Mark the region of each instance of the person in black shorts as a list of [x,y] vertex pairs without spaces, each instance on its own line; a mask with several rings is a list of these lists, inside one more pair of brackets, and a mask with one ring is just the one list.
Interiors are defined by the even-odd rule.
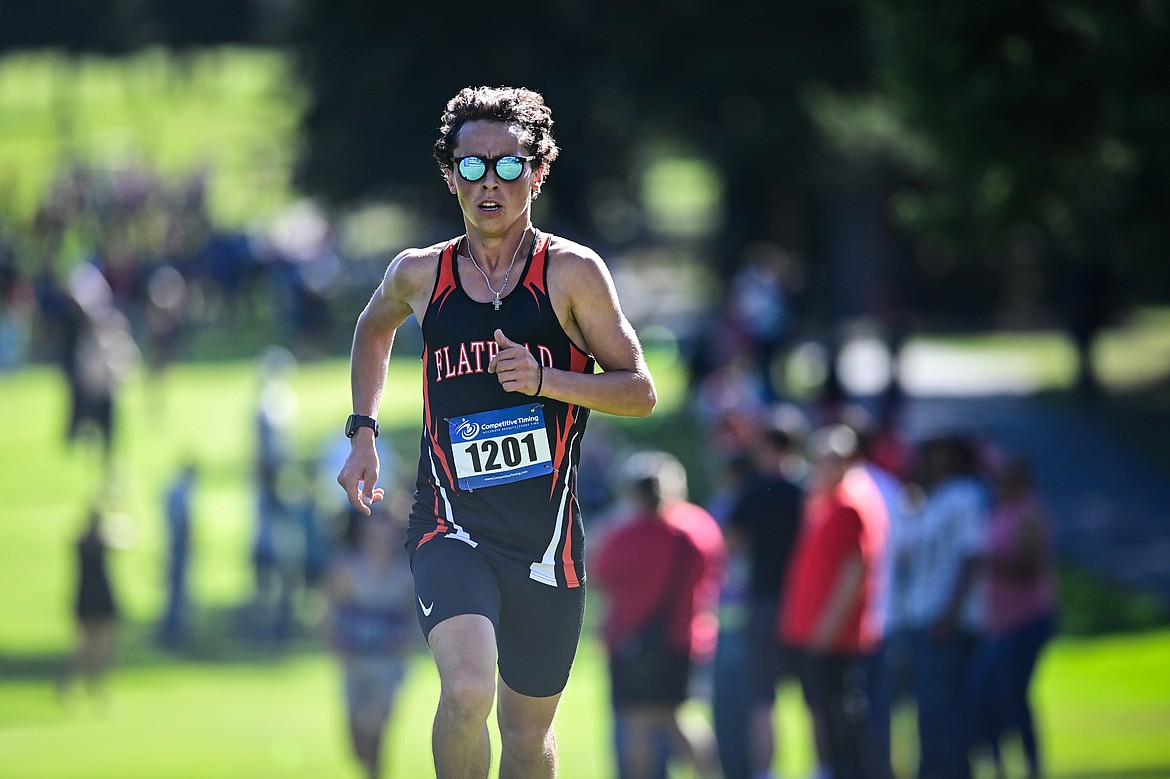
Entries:
[[352,414],[346,426],[353,446],[337,479],[356,508],[366,514],[383,495],[375,446],[378,412],[395,332],[413,314],[422,328],[424,413],[416,489],[406,540],[415,582],[417,615],[440,674],[441,689],[431,743],[438,777],[486,777],[491,764],[487,717],[497,703],[503,777],[552,777],[557,771],[552,721],[579,642],[585,603],[584,536],[576,489],[581,440],[591,410],[626,416],[648,416],[656,402],[656,391],[635,332],[620,307],[611,275],[601,258],[590,248],[534,229],[530,210],[559,151],[553,137],[551,113],[540,94],[523,88],[468,88],[447,102],[435,151],[441,174],[462,212],[466,234],[423,249],[407,249],[396,257],[356,323],[351,361]]
[[59,682],[59,691],[62,696],[67,696],[77,675],[83,675],[89,692],[104,699],[107,694],[106,680],[112,661],[119,611],[107,564],[107,553],[111,547],[103,525],[103,507],[96,500],[88,511],[83,531],[77,539],[75,545],[77,577],[73,603],[73,611],[78,630],[77,645],[66,666]]
[[807,465],[800,453],[807,433],[807,421],[799,410],[784,403],[767,413],[753,451],[757,473],[737,498],[727,522],[728,544],[745,555],[748,565],[748,634],[750,662],[738,670],[753,681],[742,686],[754,693],[753,699],[737,702],[749,709],[747,733],[736,735],[735,743],[721,743],[721,756],[733,749],[745,750],[752,777],[767,776],[776,757],[775,698],[779,683],[796,677],[797,661],[792,650],[779,642],[775,634],[776,614],[781,602],[789,562],[799,531],[805,496],[804,478]]
[[591,565],[596,586],[604,592],[607,608],[601,630],[609,662],[617,774],[624,779],[652,779],[666,776],[671,762],[687,762],[701,779],[720,776],[715,735],[704,719],[684,716],[682,706],[692,696],[691,681],[712,658],[717,638],[716,606],[726,567],[726,548],[719,524],[705,509],[687,500],[686,471],[677,458],[664,452],[640,451],[629,457],[622,469],[629,509],[607,522]]

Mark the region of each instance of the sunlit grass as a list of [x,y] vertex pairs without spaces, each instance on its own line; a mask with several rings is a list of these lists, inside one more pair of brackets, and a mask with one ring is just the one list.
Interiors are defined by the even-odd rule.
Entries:
[[[70,545],[88,500],[99,487],[97,459],[92,451],[67,451],[61,439],[66,394],[57,373],[40,367],[0,377],[0,641],[0,775],[86,779],[349,776],[337,668],[316,641],[304,637],[285,655],[269,655],[227,637],[207,641],[200,655],[172,657],[150,647],[150,626],[160,609],[162,572],[161,492],[179,462],[192,457],[204,467],[196,498],[195,592],[203,628],[224,628],[224,620],[252,591],[248,558],[253,513],[251,471],[257,368],[250,362],[176,365],[157,392],[141,374],[133,377],[121,401],[118,503],[137,533],[133,547],[115,554],[113,571],[128,616],[121,664],[113,678],[112,708],[104,715],[83,698],[64,708],[53,694],[53,677],[73,639],[68,606],[72,576]],[[1170,725],[1170,632],[1135,636],[1059,640],[1044,659],[1037,682],[1037,703],[1054,777],[1120,776],[1135,770],[1145,779],[1170,775],[1170,747],[1163,736]],[[606,673],[594,634],[585,640],[558,719],[563,779],[595,779],[612,775]],[[300,401],[297,450],[316,453],[349,411],[347,367],[344,359],[302,364],[290,378]],[[390,777],[430,775],[429,732],[438,685],[429,659],[420,653],[390,732]],[[662,413],[629,427],[641,441],[701,445],[682,415],[684,376],[679,366],[658,361],[657,350],[650,356],[660,387]],[[418,361],[405,357],[394,359],[381,415],[390,436],[400,438],[404,458],[410,458],[420,415]],[[779,766],[785,776],[805,776],[811,767],[808,727],[799,694],[789,686],[781,697]],[[911,760],[913,732],[905,715],[895,736],[895,752],[902,766]]]
[[197,52],[184,58],[153,48],[119,59],[94,56],[67,57],[54,51],[14,53],[0,59],[0,208],[10,220],[27,221],[63,164],[74,159],[105,171],[146,163],[172,184],[204,167],[210,172],[209,207],[214,218],[224,224],[244,227],[260,217],[270,216],[292,198],[291,173],[299,148],[299,121],[305,97],[292,73],[290,57],[274,50],[228,48]]
[[[1066,332],[1052,328],[1033,331],[993,331],[941,338],[920,338],[912,340],[938,345],[978,360],[999,360],[1009,362],[1012,370],[1021,372],[1032,380],[1036,389],[1066,389],[1074,384],[1077,367],[1075,350]],[[1136,310],[1122,322],[1105,330],[1094,345],[1093,356],[1100,377],[1105,385],[1115,388],[1127,388],[1165,377],[1170,370],[1170,307],[1144,307]]]

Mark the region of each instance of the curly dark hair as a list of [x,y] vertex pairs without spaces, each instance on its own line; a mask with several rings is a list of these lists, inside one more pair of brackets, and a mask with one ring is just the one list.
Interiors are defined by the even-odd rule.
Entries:
[[522,130],[521,144],[534,158],[533,167],[550,164],[558,156],[559,150],[552,133],[552,115],[541,94],[524,87],[464,87],[447,103],[440,125],[440,136],[434,147],[434,155],[443,173],[447,174],[452,169],[454,150],[457,144],[459,131],[466,122],[478,120],[498,121],[519,126]]

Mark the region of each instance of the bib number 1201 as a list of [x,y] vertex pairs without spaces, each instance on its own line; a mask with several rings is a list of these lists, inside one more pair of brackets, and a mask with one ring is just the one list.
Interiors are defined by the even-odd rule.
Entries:
[[526,458],[530,462],[535,462],[537,458],[537,450],[534,433],[531,432],[519,439],[509,436],[499,440],[489,439],[471,444],[464,449],[471,459],[473,468],[478,473],[518,467]]
[[460,488],[470,490],[512,482],[549,474],[552,469],[547,433],[544,426],[543,411],[539,404],[463,416],[449,420],[453,459]]

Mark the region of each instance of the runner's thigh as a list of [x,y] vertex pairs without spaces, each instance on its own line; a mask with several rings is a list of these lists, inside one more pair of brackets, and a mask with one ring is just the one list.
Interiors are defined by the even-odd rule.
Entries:
[[562,692],[569,676],[581,634],[586,598],[584,587],[571,588],[551,587],[529,578],[524,571],[501,570],[502,590],[500,621],[497,630],[501,679],[514,691],[532,697],[548,697]]

